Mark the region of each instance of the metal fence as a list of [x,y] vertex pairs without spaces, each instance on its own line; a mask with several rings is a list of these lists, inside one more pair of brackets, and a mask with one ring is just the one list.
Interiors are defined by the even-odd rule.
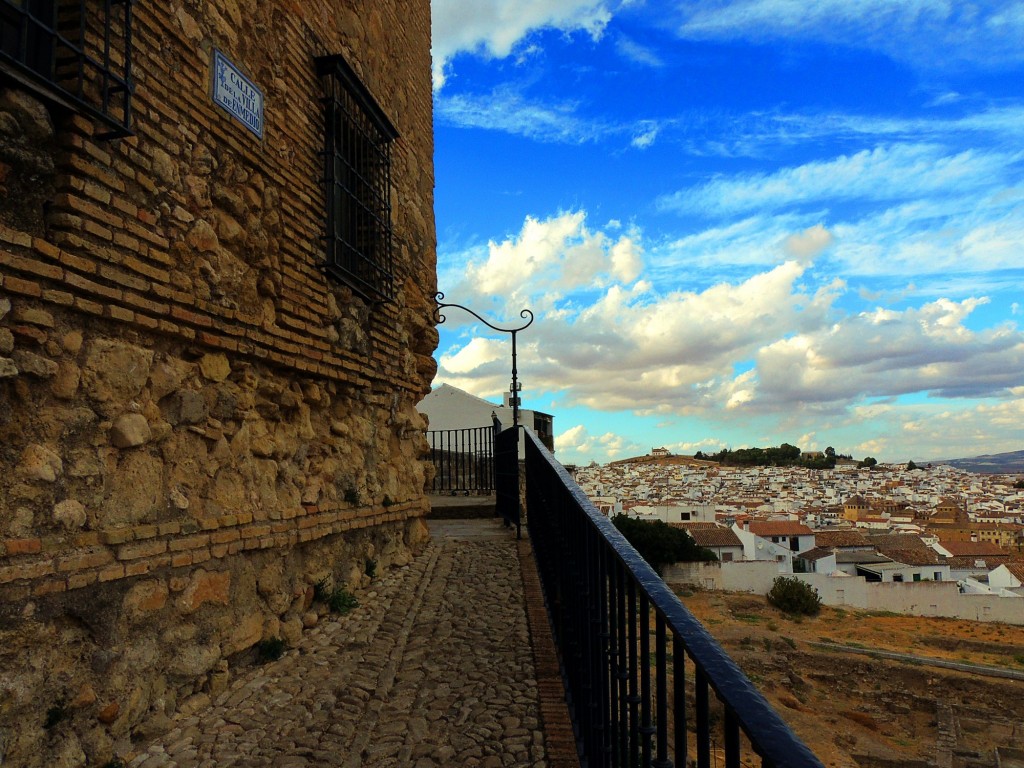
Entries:
[[561,660],[581,760],[587,768],[610,766],[712,767],[738,768],[754,759],[774,768],[821,768],[821,763],[789,728],[728,655],[617,530],[586,497],[564,469],[529,431],[525,429],[528,527]]
[[494,492],[494,459],[495,427],[484,427],[453,430],[433,430],[426,432],[431,449],[431,457],[435,470],[431,492],[438,494],[489,494]]

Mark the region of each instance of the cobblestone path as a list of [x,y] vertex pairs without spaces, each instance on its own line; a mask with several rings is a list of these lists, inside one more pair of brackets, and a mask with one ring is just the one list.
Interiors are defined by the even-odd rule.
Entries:
[[360,597],[360,606],[344,617],[324,620],[279,660],[244,671],[207,709],[176,722],[177,727],[129,763],[138,768],[170,766],[299,768],[309,766],[430,768],[434,766],[549,766],[540,717],[538,689],[515,539],[494,520],[431,522],[432,543],[411,565],[389,572]]

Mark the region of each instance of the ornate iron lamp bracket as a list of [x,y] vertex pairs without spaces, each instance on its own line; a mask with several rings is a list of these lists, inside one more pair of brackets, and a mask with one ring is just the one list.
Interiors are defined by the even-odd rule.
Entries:
[[438,324],[446,323],[446,316],[442,313],[442,309],[451,308],[460,309],[470,314],[493,330],[502,333],[507,333],[511,335],[512,351],[512,378],[510,390],[513,409],[513,425],[518,427],[519,421],[519,395],[520,387],[517,374],[517,333],[529,327],[534,322],[534,315],[531,310],[524,308],[520,313],[520,317],[526,320],[525,324],[514,328],[504,328],[493,324],[474,311],[462,305],[453,303],[444,303],[444,292],[438,292],[435,297],[435,315]]

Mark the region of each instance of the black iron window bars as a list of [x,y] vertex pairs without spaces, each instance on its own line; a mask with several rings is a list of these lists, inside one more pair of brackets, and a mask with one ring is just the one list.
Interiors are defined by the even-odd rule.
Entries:
[[316,59],[317,72],[323,82],[326,131],[324,158],[324,178],[327,208],[326,237],[327,253],[325,270],[369,301],[391,301],[394,296],[393,255],[390,190],[391,146],[398,133],[368,90],[340,54]]
[[0,72],[22,83],[47,100],[95,119],[105,127],[96,138],[107,139],[131,135],[132,0],[0,0]]

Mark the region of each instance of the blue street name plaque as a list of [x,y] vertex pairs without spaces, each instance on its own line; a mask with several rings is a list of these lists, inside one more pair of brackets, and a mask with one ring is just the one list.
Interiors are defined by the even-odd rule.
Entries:
[[263,139],[264,125],[264,93],[218,50],[214,49],[213,68],[213,100],[242,123],[259,138]]

